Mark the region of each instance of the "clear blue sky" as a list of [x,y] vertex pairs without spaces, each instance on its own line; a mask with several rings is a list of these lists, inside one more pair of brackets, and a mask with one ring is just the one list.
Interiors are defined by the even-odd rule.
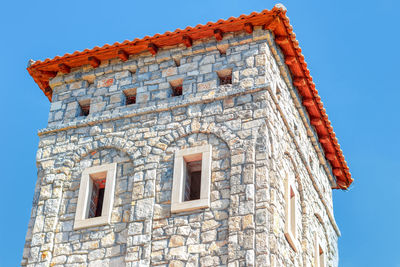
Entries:
[[[399,170],[400,90],[398,81],[400,58],[398,48],[400,40],[399,1],[392,0],[368,1],[283,1],[313,77],[333,125],[355,181],[348,192],[334,191],[335,216],[342,233],[339,242],[340,267],[400,266],[400,245]],[[276,2],[248,0],[204,1],[71,1],[2,1],[0,11],[0,79],[1,148],[0,239],[0,267],[18,266],[21,258],[36,178],[35,154],[38,142],[37,130],[46,126],[49,105],[48,101],[25,69],[29,59],[41,59],[105,44],[163,32],[229,17],[272,8]]]

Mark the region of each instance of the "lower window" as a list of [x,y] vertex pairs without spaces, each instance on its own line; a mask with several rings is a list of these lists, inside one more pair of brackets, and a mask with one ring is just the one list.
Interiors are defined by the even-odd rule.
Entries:
[[211,170],[211,155],[212,149],[211,145],[205,145],[203,146],[195,147],[176,151],[175,155],[172,193],[171,200],[171,212],[175,213],[193,210],[197,209],[208,208],[210,204],[210,192]]
[[315,267],[325,267],[326,265],[325,253],[323,249],[323,247],[320,243],[317,234],[315,236],[315,253],[314,257]]
[[114,194],[116,170],[117,163],[112,163],[85,169],[82,173],[76,212],[75,218],[74,229],[78,229],[90,227],[110,224],[112,207],[113,207]]
[[297,220],[296,216],[297,204],[297,193],[295,185],[295,178],[292,176],[287,176],[285,180],[285,236],[292,248],[297,252]]

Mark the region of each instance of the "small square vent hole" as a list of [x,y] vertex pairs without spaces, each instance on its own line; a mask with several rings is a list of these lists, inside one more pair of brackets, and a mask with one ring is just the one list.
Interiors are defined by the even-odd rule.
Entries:
[[183,92],[183,79],[177,79],[179,80],[170,81],[170,83],[172,91],[172,96],[181,96]]
[[125,105],[129,105],[137,103],[136,102],[136,88],[130,88],[132,89],[127,89],[123,91],[123,92],[125,96]]
[[232,84],[232,69],[225,69],[217,72],[219,79],[219,85],[225,85]]

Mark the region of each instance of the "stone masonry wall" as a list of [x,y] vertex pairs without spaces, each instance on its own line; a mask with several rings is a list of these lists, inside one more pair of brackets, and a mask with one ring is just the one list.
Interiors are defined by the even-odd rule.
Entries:
[[[226,34],[223,41],[207,40],[196,43],[191,48],[177,47],[161,51],[154,57],[149,54],[133,56],[126,62],[115,60],[104,62],[96,70],[89,67],[73,70],[71,74],[57,76],[50,82],[54,90],[48,128],[39,131],[40,141],[37,156],[38,178],[22,261],[23,266],[255,266],[314,266],[314,244],[316,235],[327,251],[327,266],[338,266],[337,242],[339,231],[334,221],[331,189],[332,175],[301,105],[272,34],[257,27],[252,34]],[[205,144],[212,144],[211,206],[207,209],[175,214],[170,214],[170,206],[174,150]],[[77,230],[73,229],[81,173],[84,168],[113,162],[118,163],[111,225]],[[293,250],[284,235],[285,214],[284,181],[289,176],[294,177],[296,189],[299,193],[297,215],[297,251]],[[232,69],[232,85],[219,86],[217,70]],[[123,89],[137,88],[137,104],[124,106]],[[78,117],[78,101],[91,98],[89,117]],[[172,97],[170,82],[183,79],[183,96]]]
[[[227,264],[228,256],[228,212],[230,201],[230,187],[229,183],[230,155],[228,146],[219,138],[213,134],[195,133],[176,140],[167,148],[165,157],[160,161],[160,167],[157,171],[156,188],[156,195],[153,218],[151,266],[165,265],[169,262],[178,266],[186,262],[188,266],[197,266],[200,262],[200,266],[219,266]],[[199,146],[205,144],[212,144],[212,156],[211,209],[174,214],[170,214],[170,205],[173,175],[173,154],[175,150],[187,147]]]
[[[298,214],[298,232],[301,236],[301,253],[304,259],[298,259],[299,263],[294,260],[295,266],[301,266],[300,260],[307,266],[313,266],[315,234],[320,242],[325,245],[327,253],[327,266],[338,266],[338,259],[337,238],[340,232],[333,218],[333,212],[332,191],[330,182],[332,174],[330,169],[325,160],[319,153],[315,153],[315,147],[319,145],[315,134],[310,128],[308,123],[304,123],[299,115],[299,111],[304,113],[298,99],[296,91],[291,83],[287,68],[283,63],[283,58],[271,35],[267,35],[270,49],[266,53],[268,68],[273,71],[267,72],[267,80],[272,81],[271,94],[269,122],[267,126],[270,131],[271,148],[279,147],[281,153],[275,154],[277,160],[271,162],[277,162],[276,173],[279,173],[274,183],[272,176],[271,204],[273,208],[284,206],[284,199],[283,195],[284,189],[283,181],[284,173],[295,173],[297,191],[301,193]],[[293,255],[293,251],[282,237],[282,232],[278,230],[283,225],[282,215],[276,216],[275,212],[282,213],[282,208],[273,211],[273,225],[281,225],[278,229],[274,229],[277,239],[271,241],[271,247],[278,243],[285,244],[287,253],[282,252],[282,246],[277,246],[278,262],[282,261],[284,266],[291,266],[283,255]],[[279,218],[277,223],[274,218]],[[294,154],[293,149],[298,150]],[[270,169],[274,168],[273,164]]]

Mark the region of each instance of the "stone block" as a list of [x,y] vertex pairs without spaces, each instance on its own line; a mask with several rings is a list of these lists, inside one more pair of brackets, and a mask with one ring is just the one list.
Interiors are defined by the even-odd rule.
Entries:
[[115,79],[113,78],[104,78],[106,79],[102,79],[97,82],[97,88],[108,87],[109,87],[115,83]]

